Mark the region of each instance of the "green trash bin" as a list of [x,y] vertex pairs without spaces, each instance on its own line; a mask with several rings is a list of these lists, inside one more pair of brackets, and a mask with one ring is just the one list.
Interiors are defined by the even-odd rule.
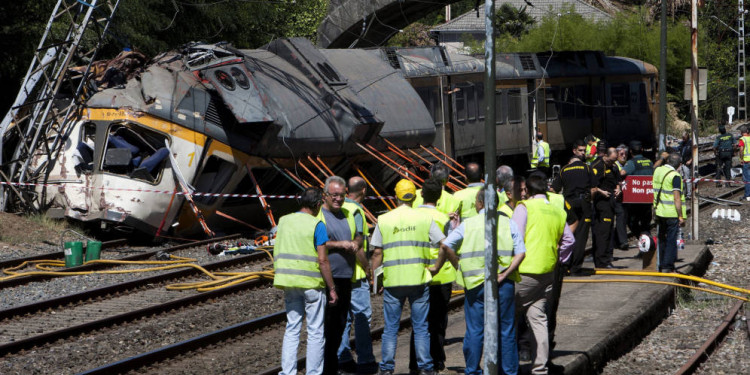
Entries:
[[91,240],[87,242],[85,258],[86,262],[100,259],[100,254],[102,243],[99,241],[91,241]]
[[78,241],[72,242],[65,242],[64,245],[65,267],[68,268],[82,265],[83,261],[83,246],[82,242]]

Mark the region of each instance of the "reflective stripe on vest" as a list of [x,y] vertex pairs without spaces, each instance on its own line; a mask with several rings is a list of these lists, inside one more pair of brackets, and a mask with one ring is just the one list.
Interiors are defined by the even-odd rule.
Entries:
[[[456,278],[456,270],[450,262],[446,261],[438,273],[432,277],[431,285],[438,285],[452,283]],[[449,224],[450,218],[446,215],[440,212],[435,208],[422,206],[417,209],[430,215],[443,233],[445,231],[445,226]],[[439,246],[432,246],[430,243],[430,262],[428,266],[433,263],[438,258],[439,250]]]
[[429,231],[433,220],[431,216],[418,210],[403,205],[378,217],[378,226],[383,240],[383,286],[388,287],[423,285],[431,281],[431,276],[427,268],[430,261],[430,246]]
[[274,271],[275,275],[273,285],[278,288],[285,288],[290,287],[308,289],[320,289],[326,287],[321,274],[314,242],[315,227],[321,220],[306,213],[297,212],[283,216],[279,221],[274,249]]
[[538,163],[538,150],[535,150],[531,162],[531,168],[537,168],[537,164],[542,167],[549,167],[550,152],[550,148],[548,143],[543,141],[539,141],[538,145],[542,147],[544,155],[544,160],[542,163]]
[[[678,216],[674,201],[673,189],[674,189],[672,181],[675,176],[679,176],[679,173],[671,167],[667,166],[660,166],[655,171],[653,177],[652,184],[654,195],[654,204],[656,216],[667,218],[677,218]],[[684,190],[684,186],[680,186],[680,191],[682,206],[682,216],[686,218],[686,207]]]
[[[460,204],[459,200],[455,198],[452,194],[444,190],[443,190],[440,197],[437,202],[436,205],[437,210],[447,215],[454,212],[458,210]],[[416,197],[412,203],[412,208],[416,208],[425,203],[421,195],[421,189],[416,190]]]
[[[345,201],[342,206],[342,209],[345,209],[352,213],[352,219],[355,211],[360,213],[362,219],[363,229],[362,227],[364,239],[363,248],[366,254],[368,250],[368,244],[367,240],[369,237],[369,229],[367,224],[366,217],[364,211],[361,206],[355,203]],[[352,277],[352,281],[362,280],[360,279],[366,278],[366,273],[364,269],[358,260],[356,260],[355,269]],[[356,231],[356,229],[352,232]],[[356,228],[356,221],[355,226]]]
[[750,136],[744,136],[740,138],[742,139],[744,144],[744,148],[742,151],[741,157],[743,162],[750,162]]
[[524,236],[526,248],[526,255],[519,268],[520,274],[542,274],[554,271],[558,258],[558,243],[563,234],[566,217],[565,210],[544,199],[531,199],[520,202],[527,208],[527,218]]
[[[457,252],[459,259],[459,268],[456,279],[459,285],[463,286],[466,290],[470,290],[484,283],[485,263],[484,255],[485,237],[485,214],[479,214],[464,221],[465,232],[463,240]],[[510,231],[510,219],[502,215],[498,215],[497,226],[498,273],[510,266],[513,253],[513,242]],[[507,277],[516,282],[521,281],[517,270]]]
[[482,187],[481,185],[479,186],[472,186],[458,191],[453,194],[453,197],[460,202],[461,209],[460,216],[463,220],[464,219],[477,215],[476,206],[476,196],[478,192]]

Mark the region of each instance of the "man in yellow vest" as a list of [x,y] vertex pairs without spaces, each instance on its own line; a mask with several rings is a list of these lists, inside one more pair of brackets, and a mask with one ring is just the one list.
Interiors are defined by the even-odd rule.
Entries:
[[532,158],[531,163],[531,168],[543,172],[545,176],[549,176],[550,158],[551,155],[550,150],[550,145],[544,141],[544,137],[541,132],[537,132],[536,135],[537,146]]
[[598,144],[600,140],[592,134],[585,137],[586,147],[584,157],[585,162],[590,165],[595,161],[598,155]]
[[[427,318],[428,328],[430,335],[430,353],[433,360],[433,367],[435,371],[441,371],[445,369],[446,354],[444,348],[446,331],[448,323],[448,305],[452,292],[452,284],[456,277],[456,270],[450,263],[446,263],[432,278],[429,289],[430,307]],[[416,209],[430,215],[444,234],[450,232],[452,222],[448,216],[436,209],[436,204],[442,192],[442,185],[440,181],[431,178],[426,180],[421,191],[424,203]],[[416,353],[414,345],[414,336],[412,332],[411,341],[409,370],[413,372],[418,372]],[[439,246],[430,246],[430,260],[437,260],[439,253]]]
[[[444,242],[444,255],[458,269],[457,281],[465,290],[464,310],[466,326],[463,347],[465,362],[465,375],[482,375],[481,360],[483,349],[484,331],[485,225],[485,189],[483,188],[477,193],[475,206],[479,214],[466,220],[450,233]],[[500,211],[497,215],[498,289],[498,314],[499,324],[498,329],[500,337],[498,341],[498,366],[502,374],[513,375],[518,373],[519,364],[515,328],[515,285],[521,280],[518,272],[518,268],[525,256],[525,249],[521,234],[514,223]],[[441,254],[434,267],[440,267],[444,261]]]
[[685,224],[686,208],[682,177],[677,170],[681,163],[681,155],[675,152],[669,154],[665,165],[660,166],[654,171],[652,183],[654,195],[654,205],[658,236],[658,254],[659,262],[658,267],[660,272],[674,272],[675,268],[674,264],[677,256],[677,244],[679,228]]
[[740,160],[742,164],[744,188],[744,193],[743,200],[750,201],[750,128],[747,124],[741,129],[742,136],[738,143],[739,147],[739,154]]
[[283,342],[281,358],[282,375],[297,375],[297,354],[303,315],[307,318],[307,346],[306,368],[307,374],[323,374],[325,337],[324,332],[324,318],[326,303],[325,287],[328,286],[328,300],[330,304],[336,304],[338,299],[328,259],[326,244],[328,240],[325,226],[317,217],[322,201],[322,192],[315,188],[308,188],[302,194],[300,199],[301,211],[283,216],[279,221],[274,251],[274,286],[283,290],[286,310],[287,322]]
[[481,181],[482,177],[482,170],[478,163],[472,162],[466,164],[464,172],[466,177],[467,188],[458,191],[453,194],[454,198],[460,202],[461,209],[460,214],[461,219],[465,219],[472,216],[476,215],[476,210],[474,206],[476,195],[483,185]]
[[340,176],[331,176],[325,182],[324,204],[320,211],[318,218],[325,224],[329,240],[327,244],[328,256],[331,267],[331,271],[338,296],[338,303],[327,308],[325,315],[325,335],[326,339],[324,369],[324,374],[338,374],[338,351],[349,314],[352,288],[352,279],[354,275],[355,263],[358,259],[361,264],[367,265],[367,259],[363,250],[363,235],[361,231],[357,231],[353,212],[343,207],[346,194],[346,182]]
[[513,220],[524,237],[526,255],[519,268],[522,278],[516,289],[516,298],[519,316],[525,314],[534,337],[536,355],[533,361],[532,374],[548,374],[549,336],[546,307],[554,278],[554,272],[558,262],[565,263],[570,257],[575,239],[566,222],[566,214],[564,209],[548,200],[546,179],[538,174],[532,174],[526,181],[529,199],[519,203],[514,212]]
[[[436,208],[441,212],[452,217],[458,215],[458,210],[461,203],[452,194],[444,190],[443,191],[439,200],[438,200]],[[448,168],[436,161],[430,168],[430,178],[434,178],[440,181],[444,187],[449,179],[449,172]],[[416,197],[412,202],[412,207],[415,208],[423,204],[423,200],[421,194],[421,189],[416,191]]]
[[420,375],[430,375],[434,373],[432,359],[430,353],[430,336],[427,325],[427,316],[430,308],[429,285],[432,278],[431,273],[428,269],[431,263],[430,248],[439,245],[445,236],[430,215],[424,212],[411,208],[417,192],[414,184],[408,180],[401,180],[397,183],[395,191],[399,204],[397,208],[379,217],[371,239],[371,244],[374,249],[371,261],[372,269],[382,268],[384,293],[383,293],[384,327],[382,338],[382,358],[379,375],[392,375],[395,367],[395,356],[399,323],[404,302],[407,298],[410,304],[412,325],[415,337],[415,349]]
[[[351,296],[351,302],[350,311],[338,351],[339,369],[344,372],[352,373],[371,374],[377,372],[377,365],[372,348],[372,340],[370,334],[370,326],[372,313],[370,295],[370,286],[371,270],[367,264],[358,259],[355,266]],[[363,178],[355,176],[348,179],[348,193],[342,208],[353,213],[356,231],[363,234],[364,240],[363,249],[366,254],[368,247],[369,228],[365,219],[365,213],[362,205],[367,189],[367,184]],[[354,325],[354,333],[357,358],[356,365],[353,360],[349,343],[350,331],[352,324]]]

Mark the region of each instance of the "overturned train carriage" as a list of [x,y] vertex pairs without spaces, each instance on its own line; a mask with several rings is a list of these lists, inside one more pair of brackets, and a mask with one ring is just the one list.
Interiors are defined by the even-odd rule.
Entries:
[[[419,148],[427,144],[460,159],[478,158],[484,148],[484,118],[483,61],[470,56],[452,55],[440,47],[358,50],[319,50],[304,39],[281,39],[257,50],[239,50],[226,46],[193,44],[182,51],[158,56],[144,72],[121,87],[99,91],[87,103],[47,180],[68,182],[60,187],[38,190],[48,214],[154,235],[188,235],[202,232],[192,206],[178,192],[189,190],[212,194],[296,193],[306,180],[313,184],[325,177],[311,168],[319,165],[341,175],[364,174],[382,189],[399,176],[384,166],[376,150]],[[564,55],[508,54],[498,55],[495,90],[498,136],[495,143],[499,154],[518,165],[527,163],[533,145],[531,136],[537,127],[545,133],[554,150],[565,150],[575,139],[592,132],[612,141],[626,141],[637,135],[648,145],[653,139],[654,69],[643,62],[607,57],[592,51]],[[272,220],[258,199],[197,195],[193,201],[212,229],[227,228],[233,218],[267,228]],[[296,208],[292,199],[269,200],[277,216]],[[424,173],[390,153],[410,173]],[[47,162],[40,156],[33,163],[39,166]]]

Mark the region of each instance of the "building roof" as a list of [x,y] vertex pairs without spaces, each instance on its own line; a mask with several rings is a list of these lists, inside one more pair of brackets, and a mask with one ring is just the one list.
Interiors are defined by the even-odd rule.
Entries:
[[[565,6],[573,6],[577,12],[585,18],[597,21],[608,21],[613,17],[601,10],[580,0],[529,0],[533,7],[523,0],[498,0],[495,5],[496,10],[506,3],[513,5],[516,9],[522,9],[525,5],[527,14],[534,18],[537,23],[541,22],[543,18],[551,12],[557,12]],[[484,7],[480,6],[477,18],[477,11],[473,10],[463,14],[446,23],[437,26],[430,31],[435,32],[470,32],[483,31],[485,28],[485,14]]]

